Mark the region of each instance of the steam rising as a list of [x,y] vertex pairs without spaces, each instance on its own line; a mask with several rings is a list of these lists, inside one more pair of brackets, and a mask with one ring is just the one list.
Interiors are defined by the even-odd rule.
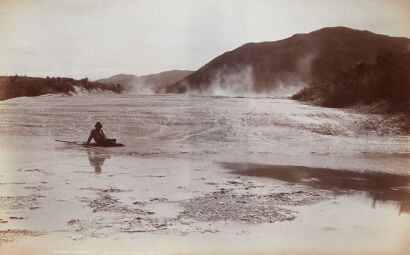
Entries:
[[140,80],[136,80],[131,83],[126,85],[126,90],[127,94],[136,95],[151,95],[156,94],[155,91],[155,90],[158,86],[154,85],[156,84],[151,84],[145,83],[145,82]]
[[225,68],[218,70],[211,83],[208,89],[202,92],[204,94],[216,95],[227,96],[245,96],[255,94],[252,67],[246,66],[239,71],[235,73],[227,73]]
[[[276,73],[272,71],[262,74],[263,77],[256,77],[254,69],[257,64],[242,65],[238,64],[225,65],[208,73],[206,77],[208,81],[200,84],[188,84],[187,80],[180,81],[180,86],[186,88],[185,93],[190,94],[212,95],[219,96],[274,96],[285,97],[290,96],[296,93],[306,86],[308,82],[311,70],[312,63],[316,54],[307,54],[302,58],[292,67],[282,69]],[[164,82],[160,84],[141,77],[135,76],[124,84],[125,89],[128,94],[141,95],[150,95],[158,93],[164,93]],[[172,84],[176,81],[166,78],[165,83]],[[265,82],[262,80],[267,80],[272,82]]]
[[291,96],[307,86],[307,80],[309,79],[312,63],[316,55],[314,54],[308,54],[297,62],[296,67],[296,71],[290,72],[271,73],[275,76],[274,82],[269,84],[256,85],[254,72],[252,65],[242,66],[236,66],[234,70],[225,66],[217,70],[217,72],[213,75],[210,84],[201,84],[200,88],[206,88],[201,90],[188,90],[188,94],[220,95],[218,96],[256,96],[260,95],[269,96],[277,96],[284,97]]

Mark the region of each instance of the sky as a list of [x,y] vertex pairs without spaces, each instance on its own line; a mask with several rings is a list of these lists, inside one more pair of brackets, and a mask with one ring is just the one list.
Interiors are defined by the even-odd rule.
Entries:
[[410,37],[410,0],[291,0],[285,1],[263,0],[97,0],[0,0],[0,75],[15,75],[86,78],[93,80],[119,74],[128,74],[143,75],[176,69],[189,70],[196,70],[217,56],[249,42],[273,41],[283,39],[298,33],[307,33],[324,27],[343,26],[393,36]]

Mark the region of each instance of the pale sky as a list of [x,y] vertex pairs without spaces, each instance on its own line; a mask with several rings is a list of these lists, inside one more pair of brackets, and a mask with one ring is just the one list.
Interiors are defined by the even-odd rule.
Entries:
[[273,41],[286,38],[296,33],[307,33],[324,27],[335,26],[344,26],[394,36],[410,37],[410,0],[289,0],[285,1],[261,0],[93,0],[0,0],[0,75],[54,76],[97,79],[121,73],[141,75],[176,69],[196,70],[218,55],[250,42]]

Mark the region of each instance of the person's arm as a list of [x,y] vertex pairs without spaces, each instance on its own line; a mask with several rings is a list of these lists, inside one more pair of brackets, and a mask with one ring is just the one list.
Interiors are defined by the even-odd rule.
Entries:
[[102,129],[100,130],[102,131],[100,131],[104,139],[108,139],[107,138],[104,133]]
[[89,145],[93,137],[93,133],[92,130],[88,138],[86,143],[85,144],[85,145]]

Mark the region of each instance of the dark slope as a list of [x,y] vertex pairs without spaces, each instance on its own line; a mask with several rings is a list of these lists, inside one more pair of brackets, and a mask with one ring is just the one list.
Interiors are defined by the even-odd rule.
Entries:
[[401,54],[389,52],[383,52],[378,55],[375,63],[360,63],[349,69],[338,73],[334,77],[314,81],[293,96],[292,99],[308,102],[318,105],[328,107],[347,107],[356,105],[369,106],[367,109],[373,112],[401,112],[410,114],[410,52]]
[[308,84],[312,81],[326,79],[334,77],[336,73],[346,70],[359,63],[374,63],[379,54],[386,51],[400,54],[409,50],[410,39],[405,38],[391,37],[383,35],[341,27],[333,27],[325,28],[306,34],[297,34],[289,38],[280,41],[256,43],[248,43],[232,51],[227,52],[217,57],[198,70],[187,77],[165,88],[160,92],[171,93],[183,93],[189,91],[206,91],[217,78],[221,86],[235,86],[235,84],[225,84],[231,81],[223,78],[243,72],[247,67],[252,71],[253,85],[254,92],[270,92],[279,86],[294,85],[300,83]]

